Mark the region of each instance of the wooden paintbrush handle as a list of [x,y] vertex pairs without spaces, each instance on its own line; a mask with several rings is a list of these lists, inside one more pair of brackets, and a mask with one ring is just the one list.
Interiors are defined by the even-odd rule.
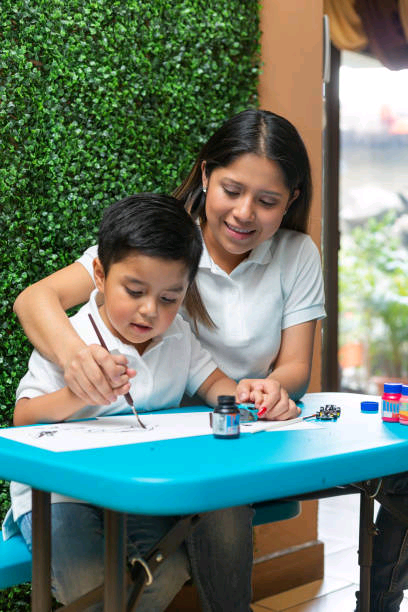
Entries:
[[[90,313],[88,313],[88,316],[94,329],[97,336],[102,347],[106,349],[109,353],[109,350],[97,326],[94,319]],[[133,406],[133,401],[131,396],[129,392],[124,395],[124,396],[127,402],[130,406]]]

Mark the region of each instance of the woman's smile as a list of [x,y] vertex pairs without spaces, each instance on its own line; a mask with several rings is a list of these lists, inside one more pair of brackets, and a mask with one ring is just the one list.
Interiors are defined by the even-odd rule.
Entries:
[[255,229],[249,229],[240,227],[224,221],[224,223],[227,229],[228,233],[231,237],[242,241],[252,237],[255,233]]

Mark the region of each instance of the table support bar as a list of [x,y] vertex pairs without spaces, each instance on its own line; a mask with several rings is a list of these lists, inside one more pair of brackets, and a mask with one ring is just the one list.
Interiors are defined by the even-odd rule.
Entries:
[[105,572],[104,595],[104,612],[124,612],[126,608],[126,514],[105,509],[104,513],[105,529]]
[[370,612],[371,586],[371,571],[373,548],[373,537],[376,535],[377,531],[373,522],[374,502],[374,497],[370,494],[368,490],[362,490],[360,494],[360,521],[359,544],[358,556],[360,569],[360,612]]
[[51,578],[50,574],[51,552],[51,528],[50,493],[32,489],[32,583],[31,608],[32,612],[50,612],[52,603],[51,596]]

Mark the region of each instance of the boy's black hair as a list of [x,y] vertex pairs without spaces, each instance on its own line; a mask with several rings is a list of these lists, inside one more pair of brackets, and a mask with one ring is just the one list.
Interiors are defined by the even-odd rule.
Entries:
[[170,196],[151,193],[142,193],[129,196],[109,206],[104,212],[99,229],[98,255],[106,275],[111,265],[122,260],[133,251],[145,255],[164,259],[184,262],[188,271],[190,284],[195,279],[202,251],[202,240],[200,231],[197,225],[186,211],[180,201]]

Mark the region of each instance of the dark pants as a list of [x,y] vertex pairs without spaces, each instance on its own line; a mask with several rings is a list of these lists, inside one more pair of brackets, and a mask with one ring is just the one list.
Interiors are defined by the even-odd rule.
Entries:
[[[252,556],[252,530],[253,508],[247,505],[215,511],[204,514],[183,545],[165,560],[156,573],[152,584],[145,589],[137,608],[142,612],[163,612],[186,581],[191,575],[197,587],[203,612],[250,612]],[[69,502],[52,504],[52,583],[53,593],[57,600],[65,605],[103,583],[104,547],[103,510],[90,505]],[[127,547],[128,557],[144,555],[169,529],[175,521],[170,517],[127,515]],[[32,513],[28,512],[19,519],[19,527],[30,551],[32,540]],[[97,604],[89,608],[89,612],[101,612],[103,605]]]
[[[371,599],[370,612],[398,612],[403,598],[403,591],[408,588],[408,524],[403,524],[390,513],[381,506],[378,513],[376,523],[379,533],[374,537],[373,562],[371,573]],[[408,519],[408,472],[383,478],[383,491],[394,497],[401,503]],[[359,609],[357,592],[357,612]]]

